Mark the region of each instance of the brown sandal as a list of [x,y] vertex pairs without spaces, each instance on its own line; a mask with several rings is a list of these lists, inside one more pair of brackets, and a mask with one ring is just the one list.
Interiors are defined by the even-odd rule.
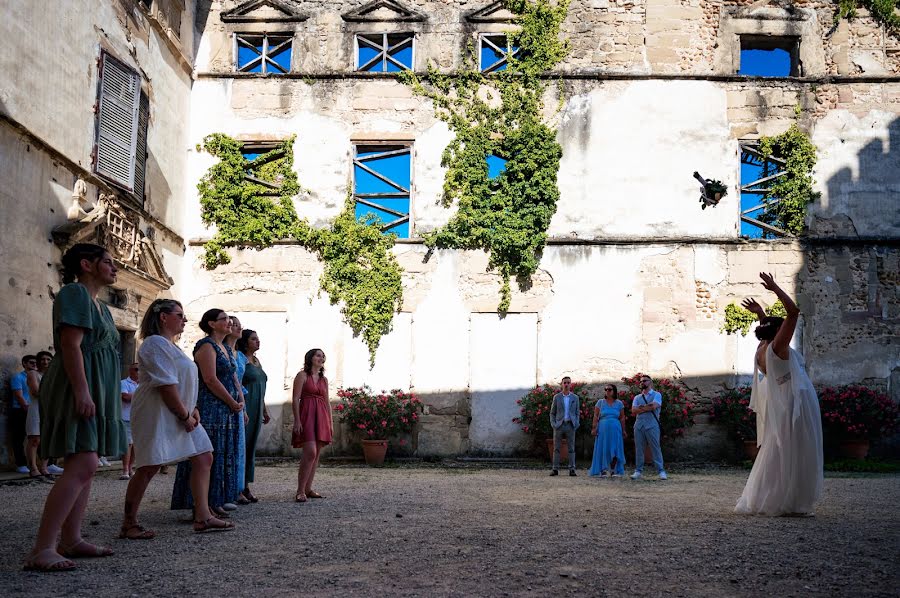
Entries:
[[111,548],[94,545],[82,539],[72,545],[65,547],[60,543],[57,552],[64,557],[69,558],[99,558],[113,556],[114,552]]
[[120,529],[119,539],[140,540],[147,540],[155,538],[156,535],[154,531],[145,528],[139,524],[123,525]]
[[[214,516],[212,516],[203,521],[193,521],[193,531],[197,534],[224,531],[229,531],[234,529],[234,523],[229,521],[223,521]],[[217,521],[220,524],[216,524]]]
[[[56,572],[71,571],[76,569],[76,564],[69,559],[50,549],[46,549],[28,557],[23,566],[23,571],[45,572]],[[38,560],[39,556],[48,552],[53,554],[50,560],[39,564]]]
[[307,502],[307,498],[305,494],[304,493],[298,492],[295,497],[295,502],[302,503]]
[[314,491],[309,491],[307,492],[306,493],[306,497],[314,499],[321,499],[326,498],[325,496],[318,493]]

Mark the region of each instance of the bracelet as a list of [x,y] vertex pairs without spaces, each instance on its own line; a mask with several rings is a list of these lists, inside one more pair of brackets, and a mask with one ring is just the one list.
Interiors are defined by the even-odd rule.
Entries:
[[178,420],[183,422],[188,420],[190,418],[190,414],[185,414],[187,415],[183,418],[179,417],[176,416]]

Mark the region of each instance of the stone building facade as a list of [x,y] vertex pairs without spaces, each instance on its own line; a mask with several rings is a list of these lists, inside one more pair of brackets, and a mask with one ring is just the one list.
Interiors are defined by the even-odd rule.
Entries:
[[[639,371],[681,378],[702,397],[746,379],[752,368],[753,340],[720,332],[725,305],[759,293],[758,271],[770,271],[798,297],[805,317],[796,340],[816,384],[867,382],[900,396],[900,297],[897,292],[900,176],[892,150],[900,137],[900,42],[864,12],[834,25],[832,2],[729,2],[706,0],[573,0],[562,28],[571,52],[550,78],[560,82],[547,96],[547,119],[556,126],[563,153],[559,174],[561,196],[538,271],[527,289],[514,289],[508,316],[497,316],[499,282],[482,252],[442,250],[429,255],[421,236],[447,223],[455,208],[443,208],[441,153],[453,135],[431,106],[388,72],[360,70],[373,54],[360,49],[413,43],[399,62],[421,73],[429,63],[448,73],[511,27],[511,16],[500,2],[383,0],[346,2],[274,0],[202,0],[185,3],[180,38],[159,42],[165,27],[138,0],[116,0],[83,17],[96,36],[122,37],[123,55],[152,64],[166,58],[169,69],[149,78],[157,92],[147,141],[160,158],[155,173],[148,168],[147,196],[138,228],[154,227],[158,254],[174,285],[166,291],[182,300],[193,322],[209,307],[225,308],[261,335],[260,357],[271,381],[266,400],[275,420],[262,432],[264,452],[289,453],[290,383],[309,347],[325,350],[332,395],[339,386],[411,387],[428,405],[413,444],[418,455],[514,454],[528,449],[531,441],[514,426],[515,400],[536,384],[556,381],[564,374],[599,385]],[[303,192],[293,199],[296,211],[315,226],[324,226],[339,213],[353,178],[353,152],[375,146],[410,148],[409,238],[399,239],[394,250],[404,271],[404,303],[370,370],[367,350],[318,288],[323,265],[307,250],[287,240],[263,251],[231,251],[232,263],[209,272],[202,267],[202,244],[212,233],[201,221],[196,184],[215,159],[195,148],[210,133],[225,133],[250,145],[296,137],[293,159]],[[742,143],[783,132],[794,122],[809,133],[817,149],[816,186],[822,197],[810,208],[804,237],[760,240],[742,238],[740,196]],[[62,134],[80,139],[81,146],[59,150],[75,164],[88,165],[91,119],[82,115],[81,138],[67,125],[43,131],[34,105],[10,110],[9,102],[41,97],[46,111],[58,110],[59,100],[45,88],[24,96],[4,90],[2,112],[21,126],[7,126],[10,143]],[[47,215],[47,206],[33,216],[35,235],[16,260],[31,288],[54,287],[59,251],[44,240],[65,217]],[[791,77],[737,76],[742,48],[775,46],[790,53]],[[713,458],[726,453],[720,432],[701,416],[679,449],[688,458]],[[700,211],[695,169],[733,189],[717,207]],[[4,213],[17,193],[35,195],[51,174],[6,185]],[[42,248],[49,272],[35,277],[31,246]],[[333,451],[355,451],[354,438],[341,432]],[[24,320],[32,325],[49,312],[49,297]],[[8,306],[25,302],[15,289],[4,287]],[[149,22],[144,51],[136,20]],[[87,64],[59,68],[84,78]],[[13,363],[16,350],[7,341],[3,363]],[[82,97],[97,83],[89,78],[79,82]],[[186,348],[200,334],[193,327],[182,340]]]

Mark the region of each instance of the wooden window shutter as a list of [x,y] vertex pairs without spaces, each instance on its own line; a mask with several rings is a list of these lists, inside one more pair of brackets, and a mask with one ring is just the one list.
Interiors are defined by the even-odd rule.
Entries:
[[142,92],[140,98],[138,117],[138,123],[134,170],[134,194],[139,203],[143,205],[144,201],[146,174],[147,144],[147,138],[149,115],[149,100],[148,95]]
[[140,76],[120,61],[103,51],[101,55],[101,65],[95,170],[100,175],[126,188],[130,191],[134,189],[135,170],[135,157],[138,133],[138,113],[140,97]]

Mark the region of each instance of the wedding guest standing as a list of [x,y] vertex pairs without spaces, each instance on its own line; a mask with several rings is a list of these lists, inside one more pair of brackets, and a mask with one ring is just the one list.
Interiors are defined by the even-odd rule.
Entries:
[[[213,308],[204,313],[199,326],[207,335],[194,346],[194,359],[199,370],[198,411],[214,450],[208,493],[208,503],[213,514],[220,519],[229,517],[223,506],[236,501],[239,489],[237,485],[237,463],[239,431],[238,422],[243,416],[243,404],[239,401],[240,391],[236,384],[234,356],[224,342],[232,327],[231,319],[223,310]],[[171,504],[171,509],[190,509],[195,506],[190,486],[191,466],[190,461],[181,461],[177,469]]]
[[311,488],[323,447],[331,443],[333,436],[333,423],[328,396],[328,381],[324,374],[325,353],[320,349],[312,349],[305,354],[304,367],[296,376],[293,385],[292,404],[294,419],[292,434],[292,447],[303,449],[299,466],[297,491],[295,495],[296,502],[306,502],[308,498],[325,498]]
[[816,392],[805,370],[803,358],[789,346],[801,312],[793,300],[775,281],[771,274],[760,273],[763,287],[775,293],[788,315],[784,318],[767,316],[761,306],[752,299],[744,301],[743,306],[758,315],[760,323],[754,332],[760,342],[755,357],[750,406],[757,414],[757,437],[760,448],[743,492],[735,508],[735,512],[747,514],[812,516],[815,504],[823,495],[823,452],[820,408]]
[[661,430],[659,417],[663,399],[661,393],[653,389],[653,381],[649,376],[643,375],[640,382],[641,392],[633,397],[631,411],[636,417],[634,428],[635,458],[635,470],[630,478],[636,480],[641,478],[644,464],[644,446],[650,446],[653,462],[657,469],[660,480],[667,480],[660,443]]
[[[239,401],[245,404],[245,391],[241,382],[247,363],[245,355],[236,349],[237,341],[241,338],[243,331],[241,323],[237,317],[231,315],[232,330],[226,337],[224,343],[230,350],[235,362],[235,382],[240,394]],[[245,486],[245,467],[246,427],[248,416],[246,410],[238,420],[238,453],[235,457],[237,464],[237,487],[241,492]],[[250,501],[245,498],[239,492],[236,502],[240,504],[249,504]],[[222,506],[227,510],[234,510],[238,507],[233,501]]]
[[604,398],[596,403],[594,410],[594,415],[592,427],[592,434],[595,438],[593,458],[589,474],[593,476],[616,477],[624,475],[624,461],[625,411],[623,402],[618,399],[617,388],[613,385],[607,385],[604,390]]
[[41,457],[64,458],[64,471],[48,493],[34,547],[25,562],[25,570],[58,571],[76,568],[71,559],[81,557],[104,557],[114,554],[110,548],[95,545],[81,538],[82,525],[99,454],[123,454],[126,443],[125,432],[122,424],[119,381],[120,361],[118,353],[119,335],[110,311],[98,298],[100,291],[117,280],[117,268],[110,254],[102,247],[91,244],[75,244],[62,257],[65,285],[55,297],[52,317],[55,355],[41,383]]
[[122,458],[122,474],[119,480],[128,480],[133,474],[133,450],[131,418],[132,404],[133,396],[138,387],[139,377],[139,366],[136,361],[129,366],[128,376],[121,380],[122,419],[125,426],[128,443],[128,449]]
[[246,412],[248,416],[248,423],[246,429],[246,445],[245,486],[242,494],[244,499],[254,503],[259,501],[251,492],[249,484],[254,481],[255,467],[255,451],[262,425],[269,423],[270,419],[265,403],[267,376],[256,354],[260,347],[260,339],[255,331],[247,329],[243,331],[241,338],[238,342],[239,357],[243,356],[246,362],[246,366],[242,379],[242,384],[245,389]]
[[561,391],[554,396],[550,412],[550,419],[554,440],[554,448],[551,477],[559,474],[561,442],[565,435],[567,441],[569,476],[576,476],[576,447],[575,443],[576,433],[580,423],[580,399],[571,389],[572,385],[570,376],[564,376],[561,381]]
[[37,369],[37,356],[29,354],[22,357],[21,362],[23,370],[10,378],[11,399],[8,414],[8,424],[16,466],[18,473],[29,473],[30,467],[28,460],[25,442],[27,435],[27,417],[32,401],[27,381],[29,373]]
[[62,469],[54,465],[48,466],[48,460],[38,458],[40,442],[40,414],[39,393],[40,383],[52,360],[52,354],[46,351],[40,351],[36,354],[37,362],[37,368],[27,373],[27,383],[31,400],[26,419],[26,454],[31,477],[42,476],[47,479],[52,475],[62,473]]
[[175,337],[183,332],[186,320],[182,305],[173,299],[157,299],[150,305],[141,322],[140,335],[143,341],[138,353],[139,366],[132,371],[139,371],[140,378],[132,399],[132,417],[135,473],[131,478],[126,492],[124,516],[119,537],[125,539],[152,539],[156,533],[138,524],[138,510],[149,483],[162,464],[179,462],[189,458],[191,464],[190,487],[194,502],[194,531],[198,533],[233,529],[233,524],[214,517],[210,512],[207,500],[213,447],[200,421],[200,414],[197,408],[198,372],[195,364],[175,343]]

